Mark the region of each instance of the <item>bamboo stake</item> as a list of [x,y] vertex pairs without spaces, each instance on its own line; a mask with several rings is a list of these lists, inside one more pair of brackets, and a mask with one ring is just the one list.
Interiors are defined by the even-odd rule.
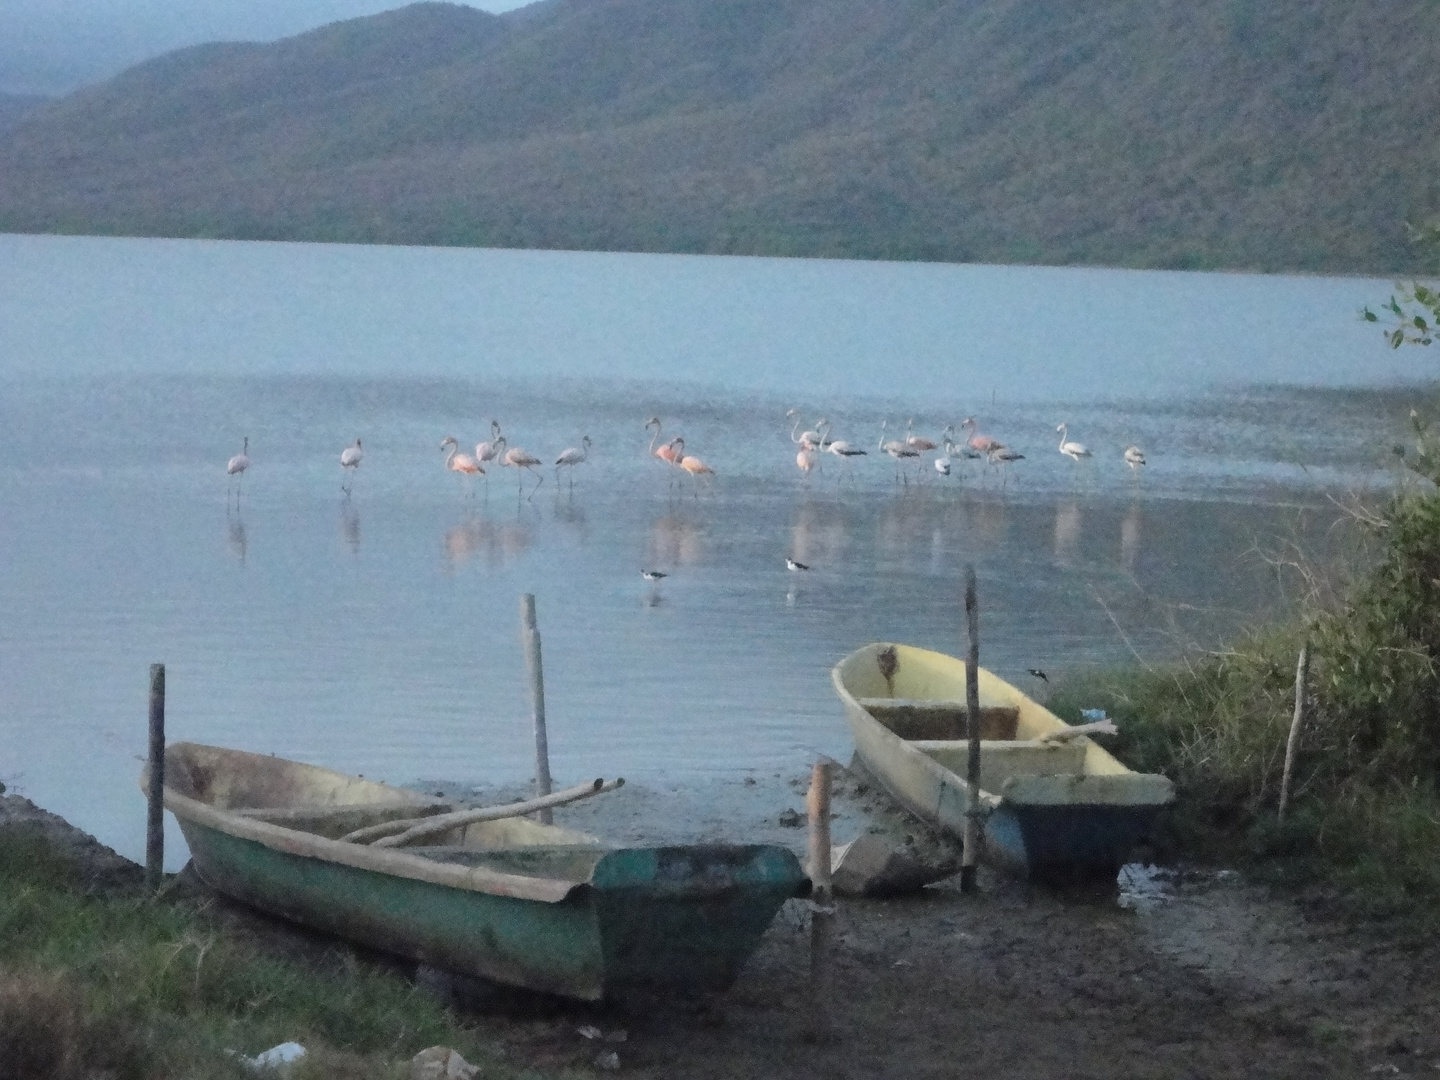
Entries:
[[967,734],[969,742],[967,768],[967,804],[963,835],[962,867],[960,884],[962,892],[975,891],[980,839],[980,737],[981,733],[978,684],[979,643],[978,638],[978,609],[976,593],[976,578],[973,565],[967,565],[965,577],[966,582],[965,603],[968,640],[968,655],[966,667]]
[[156,891],[163,882],[164,838],[163,800],[165,753],[165,669],[163,664],[152,664],[150,670],[149,723],[149,738],[148,753],[149,769],[147,799],[146,883],[149,890]]
[[400,846],[430,835],[474,823],[517,817],[570,803],[621,787],[624,783],[623,777],[607,782],[600,779],[522,802],[459,811],[427,817],[385,823],[347,834],[342,841],[363,842],[379,830],[392,831],[395,835],[382,835],[370,844],[377,849]]
[[1294,713],[1288,736],[1278,805],[1277,820],[1283,821],[1287,805],[1297,743],[1304,712],[1309,661],[1308,641],[1302,644],[1297,667]]
[[830,944],[834,914],[831,868],[831,775],[833,762],[823,758],[813,766],[811,785],[806,799],[809,822],[809,873],[812,883],[810,981],[812,996],[812,1034],[817,1035],[828,1026],[827,1006],[830,986]]
[[[544,695],[541,640],[537,625],[534,594],[522,594],[521,603],[522,631],[531,691],[536,761],[535,785],[537,798],[547,796],[553,791],[549,766]],[[548,807],[539,811],[538,818],[543,824],[553,824],[552,811]]]

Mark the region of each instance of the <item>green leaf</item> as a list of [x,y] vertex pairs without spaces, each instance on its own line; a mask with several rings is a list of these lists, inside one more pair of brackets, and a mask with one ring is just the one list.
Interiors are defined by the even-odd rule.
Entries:
[[1378,318],[1375,313],[1368,309],[1368,307],[1362,310],[1362,315],[1366,322],[1377,322]]
[[1402,329],[1397,328],[1390,334],[1390,343],[1392,348],[1398,349],[1404,341],[1404,334]]

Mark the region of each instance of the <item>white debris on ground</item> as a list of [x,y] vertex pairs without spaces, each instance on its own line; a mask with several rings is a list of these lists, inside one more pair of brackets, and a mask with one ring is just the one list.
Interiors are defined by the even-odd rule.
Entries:
[[479,1074],[479,1067],[469,1063],[457,1052],[449,1048],[437,1045],[418,1052],[410,1063],[409,1080],[471,1080]]
[[281,1070],[306,1056],[306,1047],[296,1042],[291,1041],[280,1044],[252,1057],[241,1056],[241,1060],[253,1070]]

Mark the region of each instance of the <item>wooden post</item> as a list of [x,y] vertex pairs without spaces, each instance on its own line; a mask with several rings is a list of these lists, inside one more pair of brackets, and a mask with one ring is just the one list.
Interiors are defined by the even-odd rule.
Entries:
[[148,760],[149,768],[146,856],[146,885],[152,891],[158,890],[163,880],[164,842],[163,796],[165,756],[165,669],[163,664],[152,664],[150,669],[149,732]]
[[1296,747],[1304,713],[1309,661],[1308,642],[1302,643],[1297,668],[1294,711],[1287,741],[1277,814],[1277,820],[1283,821],[1287,805]]
[[972,565],[967,565],[965,603],[968,639],[968,654],[966,668],[967,735],[969,742],[967,768],[967,805],[963,836],[962,868],[960,881],[962,893],[975,891],[981,831],[979,791],[981,730],[978,685],[979,643],[978,638],[978,613],[975,572]]
[[817,1035],[828,1026],[827,1006],[830,983],[830,943],[834,913],[831,873],[831,856],[830,807],[832,761],[822,758],[813,766],[811,783],[807,798],[807,808],[809,820],[809,874],[812,881],[810,982],[813,999],[811,1012],[812,1034]]
[[[521,603],[522,631],[531,691],[536,761],[535,785],[537,798],[552,793],[552,781],[549,767],[540,633],[537,626],[534,594],[522,594]],[[547,808],[538,811],[537,816],[543,824],[553,824],[553,812]]]

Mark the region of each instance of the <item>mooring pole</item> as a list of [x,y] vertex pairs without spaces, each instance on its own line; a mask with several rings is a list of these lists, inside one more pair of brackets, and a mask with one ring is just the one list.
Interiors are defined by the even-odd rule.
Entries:
[[968,749],[967,774],[967,804],[963,835],[962,865],[960,882],[962,893],[975,890],[980,841],[980,774],[981,732],[978,685],[979,644],[978,635],[978,612],[975,571],[972,565],[967,565],[965,576],[966,584],[965,603],[968,639],[968,654],[966,668],[966,701]]
[[158,663],[150,667],[148,774],[147,804],[146,877],[147,887],[152,891],[158,890],[163,880],[164,842],[163,798],[165,754],[165,666]]
[[1297,666],[1294,713],[1287,740],[1277,814],[1277,820],[1283,821],[1287,805],[1298,736],[1304,713],[1309,661],[1308,640],[1302,644]]
[[828,1027],[828,1004],[830,981],[830,944],[834,914],[831,857],[831,775],[833,764],[829,759],[822,758],[813,765],[811,783],[807,798],[807,808],[809,820],[809,873],[812,885],[811,900],[811,939],[810,980],[812,996],[811,1009],[811,1034],[818,1035]]
[[[534,595],[527,593],[521,599],[522,632],[531,692],[536,761],[535,792],[537,797],[552,794],[552,783],[549,765],[540,634],[538,630]],[[538,819],[545,824],[553,823],[553,812],[547,808],[537,812]]]

